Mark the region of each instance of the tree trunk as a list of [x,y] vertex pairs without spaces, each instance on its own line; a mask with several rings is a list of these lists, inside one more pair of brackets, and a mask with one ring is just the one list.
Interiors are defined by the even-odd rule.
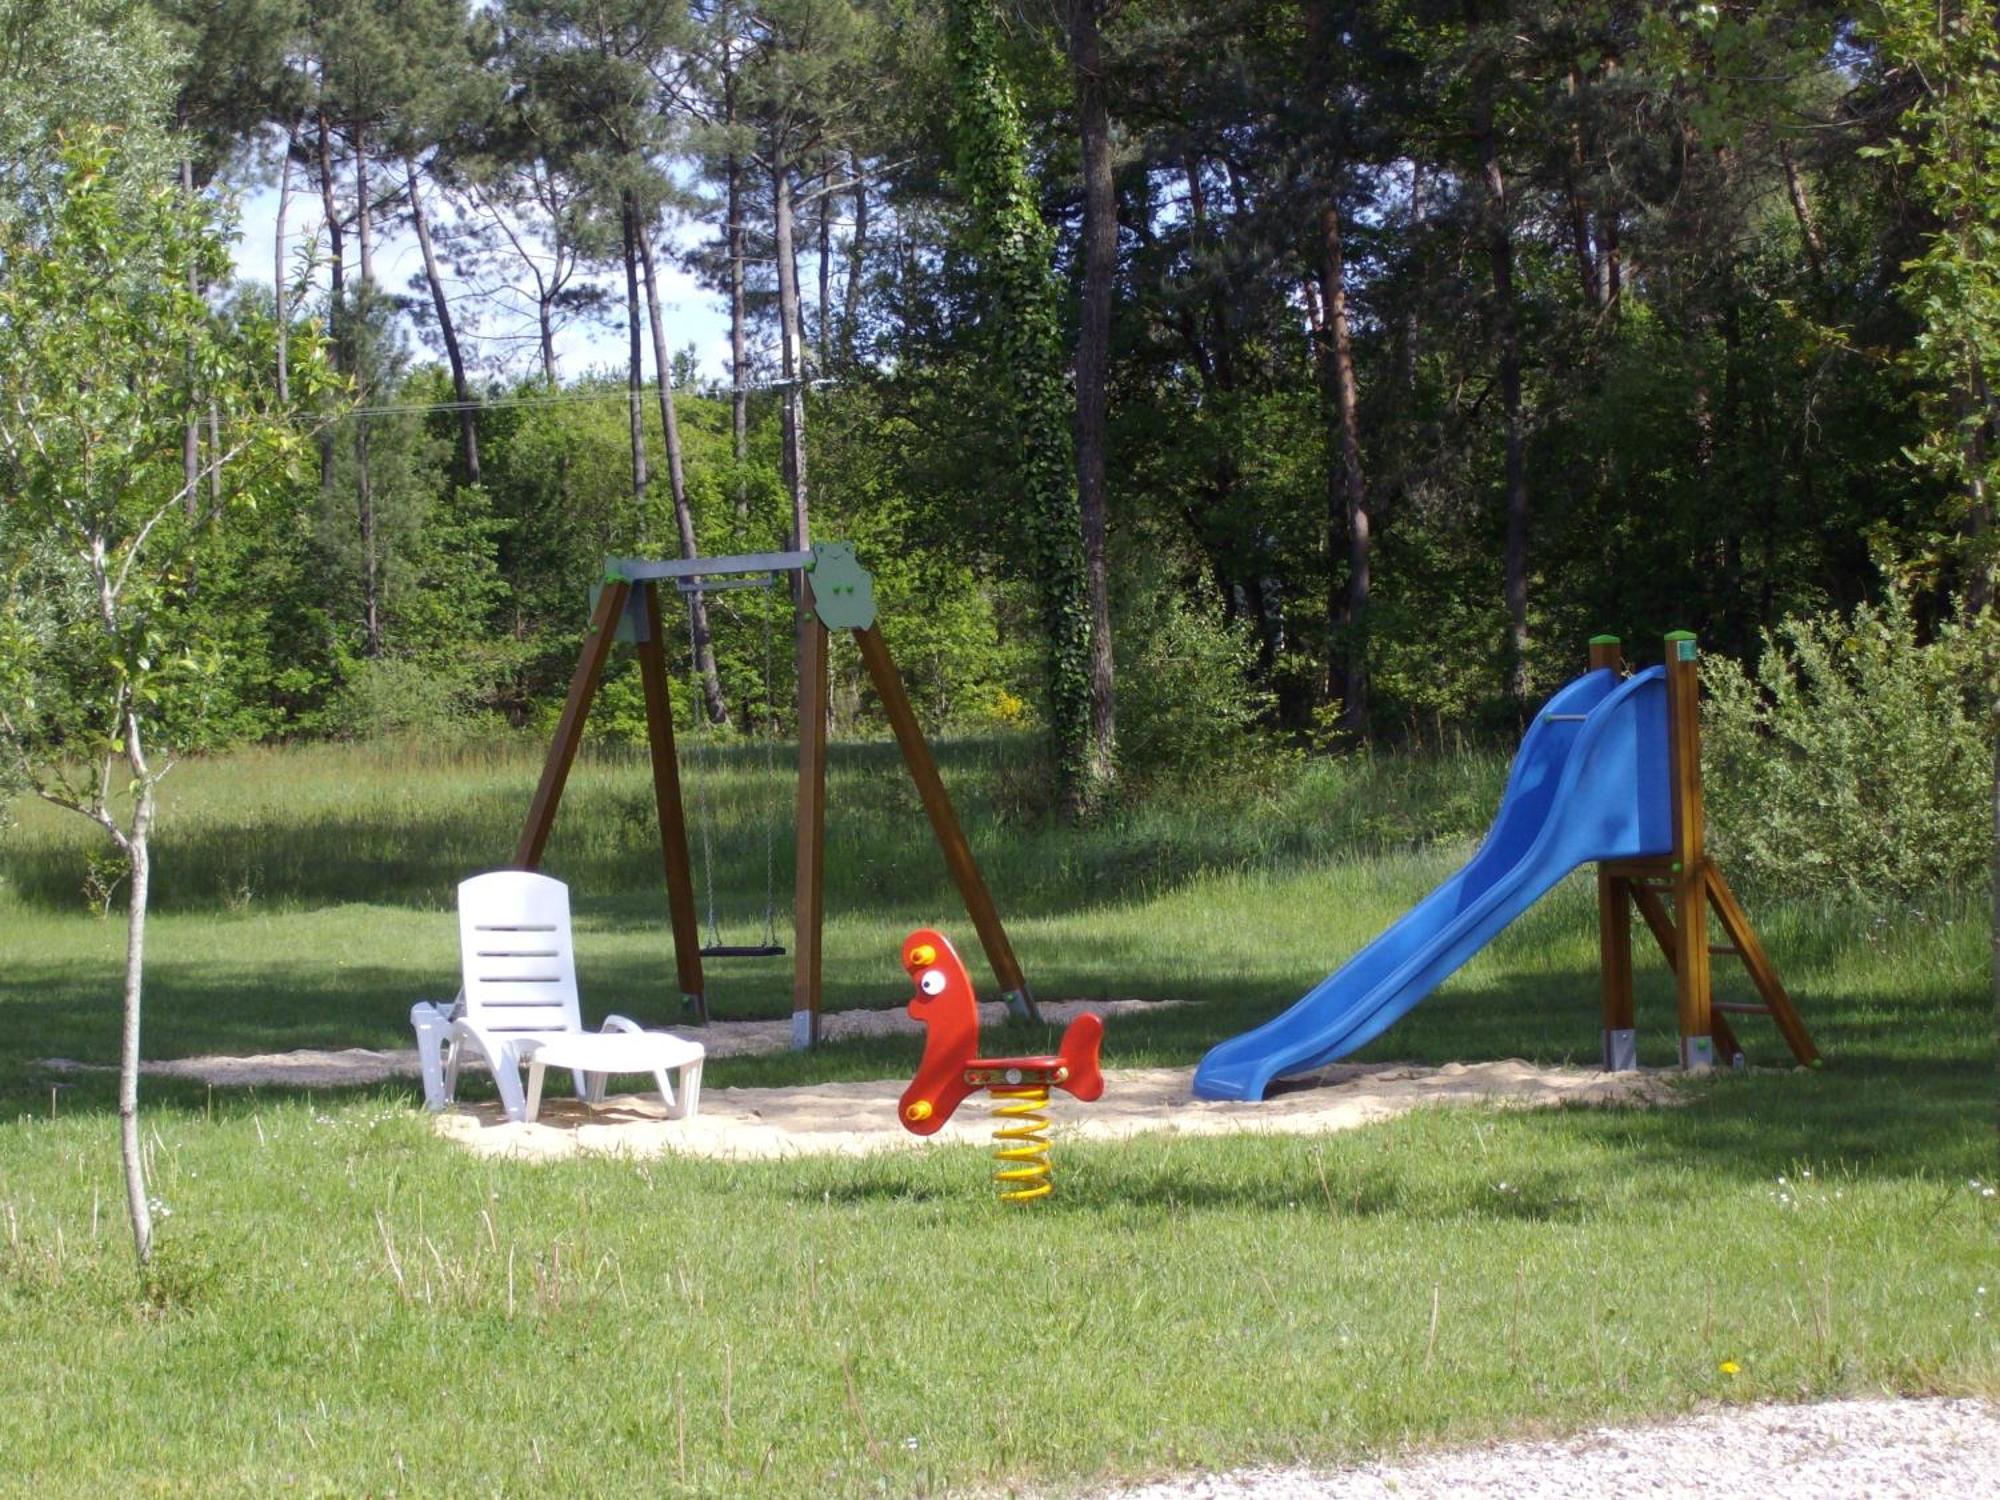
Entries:
[[774,153],[772,172],[781,340],[782,435],[784,476],[792,501],[792,547],[802,550],[810,546],[810,535],[804,428],[802,334],[801,311],[794,238],[793,207],[789,168],[781,151]]
[[[373,501],[369,418],[358,412],[354,418],[354,443],[357,501],[364,558],[364,605],[367,656],[379,657],[384,645],[381,592],[381,563],[379,553],[379,530]],[[354,307],[365,326],[374,290],[372,270],[372,219],[365,133],[357,127],[353,139],[356,201],[356,230],[358,249],[358,276]],[[357,395],[365,402],[370,393],[359,384],[367,373],[356,359],[354,370]]]
[[357,127],[354,135],[356,210],[359,279],[357,295],[363,297],[373,290],[372,255],[372,221],[371,188],[367,162],[365,133]]
[[[671,367],[658,292],[655,265],[647,225],[634,218],[634,236],[641,260],[658,384],[658,395],[667,455],[672,504],[682,557],[692,559],[699,555],[699,545],[686,491],[677,417],[669,371]],[[688,595],[697,668],[710,721],[718,726],[727,722],[728,715],[714,656],[705,594],[698,592]]]
[[1512,279],[1512,251],[1505,181],[1494,130],[1490,86],[1482,91],[1475,107],[1474,134],[1480,161],[1489,256],[1497,310],[1498,371],[1506,426],[1506,519],[1503,591],[1509,620],[1509,694],[1521,705],[1528,696],[1527,656],[1528,644],[1528,495],[1525,471],[1525,442],[1517,320]]
[[748,366],[745,278],[746,233],[743,218],[743,168],[740,159],[732,153],[727,160],[727,215],[726,237],[729,268],[729,303],[731,360],[732,453],[738,469],[734,504],[739,517],[748,516],[748,498],[741,467],[747,462]]
[[[137,788],[132,821],[124,846],[130,862],[126,960],[124,977],[118,1091],[119,1137],[129,1213],[137,1260],[143,1266],[151,1259],[153,1234],[153,1216],[147,1186],[138,1114],[143,965],[150,878],[150,831],[156,799],[151,777],[135,773]],[[128,749],[134,761],[142,763],[136,718],[127,714]]]
[[1343,728],[1365,736],[1368,726],[1368,679],[1364,641],[1371,586],[1371,525],[1359,437],[1357,380],[1353,357],[1339,208],[1330,196],[1321,204],[1322,274],[1321,298],[1325,321],[1324,359],[1334,401],[1340,463],[1337,486],[1339,511],[1329,517],[1329,579],[1337,578],[1339,537],[1346,536],[1348,584],[1344,601],[1335,588],[1329,601],[1329,625],[1334,652],[1339,656]]
[[[1368,722],[1368,679],[1365,646],[1366,613],[1371,591],[1372,536],[1359,433],[1358,383],[1354,364],[1338,192],[1347,171],[1346,144],[1339,120],[1333,62],[1339,43],[1341,18],[1331,0],[1310,0],[1305,13],[1306,70],[1313,106],[1325,114],[1317,175],[1321,322],[1318,353],[1323,388],[1331,398],[1326,536],[1328,655],[1328,687],[1341,700],[1343,727],[1365,735]],[[1344,551],[1349,579],[1344,594],[1338,583]]]
[[[329,253],[328,364],[335,373],[345,372],[348,362],[342,343],[346,322],[344,306],[344,232],[338,206],[333,163],[330,123],[323,109],[316,113],[319,180]],[[331,423],[320,428],[319,439],[322,493],[330,492],[333,484],[334,434]]]
[[1779,154],[1790,202],[1800,229],[1810,271],[1816,282],[1825,282],[1825,249],[1805,187],[1789,143],[1780,143]]
[[850,367],[857,361],[858,327],[868,227],[868,190],[860,152],[856,150],[850,153],[850,169],[854,178],[853,189],[854,226],[850,242],[840,337],[842,364]]
[[1968,371],[1969,420],[1963,424],[1968,515],[1967,530],[1972,543],[1972,563],[1966,583],[1966,605],[1969,613],[1983,612],[1994,600],[1994,566],[1983,542],[1993,523],[1992,502],[1988,487],[1988,459],[1995,408],[1984,374],[1975,356]]
[[281,159],[281,172],[274,230],[273,282],[275,318],[276,383],[280,406],[289,406],[288,331],[287,225],[291,193],[291,159],[296,141],[296,132],[289,130]]
[[411,221],[420,247],[427,282],[452,378],[461,440],[461,456],[465,483],[478,486],[481,476],[475,415],[464,363],[421,199],[417,171],[413,159],[406,158],[405,163]]
[[831,167],[829,163],[817,195],[818,293],[816,308],[816,372],[824,373],[829,365],[831,322],[830,314],[832,262],[831,207]]
[[1079,117],[1084,198],[1083,245],[1084,267],[1076,361],[1076,470],[1089,611],[1090,738],[1084,810],[1112,786],[1115,775],[1115,685],[1108,588],[1107,420],[1111,314],[1117,263],[1118,220],[1099,26],[1099,0],[1070,0],[1070,43]]
[[643,541],[647,532],[645,505],[649,480],[643,420],[643,361],[639,316],[639,293],[635,214],[630,194],[622,196],[621,207],[628,335],[628,409],[632,480],[638,536]]
[[[196,515],[199,509],[200,443],[200,416],[192,407],[183,431],[184,505],[190,517]],[[183,156],[179,163],[179,180],[184,199],[190,204],[194,201],[195,193],[191,160]],[[190,260],[187,276],[189,292],[198,297],[201,292],[199,274],[195,264]],[[199,372],[192,368],[192,352],[191,348],[189,374],[191,399],[199,380]]]
[[[1588,211],[1582,195],[1582,184],[1587,179],[1588,163],[1581,123],[1573,115],[1569,128],[1569,155],[1563,169],[1563,181],[1573,247],[1585,303],[1603,309],[1603,287],[1591,241]],[[1582,92],[1582,77],[1573,62],[1566,74],[1566,90],[1573,111]]]

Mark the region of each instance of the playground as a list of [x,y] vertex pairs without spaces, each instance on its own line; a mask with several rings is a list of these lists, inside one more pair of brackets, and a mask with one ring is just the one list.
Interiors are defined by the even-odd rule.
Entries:
[[[10,1349],[65,1344],[64,1391],[28,1356],[0,1376],[0,1442],[62,1442],[79,1486],[119,1472],[248,1492],[305,1469],[346,1490],[622,1486],[807,1494],[1077,1488],[1250,1463],[1325,1464],[1775,1400],[1999,1390],[1983,924],[1970,906],[1859,915],[1815,902],[1756,901],[1756,927],[1827,1065],[1800,1069],[1776,1028],[1742,1021],[1745,1068],[1682,1071],[1675,977],[1652,942],[1631,946],[1635,1072],[1604,1073],[1603,909],[1589,867],[1557,880],[1381,1036],[1263,1101],[1194,1102],[1192,1072],[1219,1043],[1271,1023],[1461,870],[1506,794],[1507,758],[1349,760],[1308,768],[1243,810],[1189,802],[1074,835],[1009,822],[1005,740],[938,745],[940,769],[1044,1017],[1008,1026],[895,749],[830,747],[821,1046],[794,1050],[791,954],[717,965],[701,1111],[675,1122],[639,1090],[590,1113],[553,1085],[541,1122],[508,1124],[487,1080],[469,1072],[463,1111],[426,1115],[411,1060],[411,1000],[449,997],[460,966],[449,892],[493,847],[510,847],[544,766],[534,747],[449,753],[358,748],[249,753],[192,767],[173,793],[171,869],[153,935],[149,1057],[269,1061],[311,1051],[362,1074],[168,1070],[147,1078],[148,1142],[165,1225],[134,1337],[129,1252],[109,1197],[108,1076],[49,1064],[99,1059],[90,999],[119,931],[37,897],[72,857],[71,831],[30,814],[5,893],[5,1283]],[[1105,1096],[1053,1101],[1055,1190],[1041,1203],[994,1203],[982,1100],[931,1141],[906,1135],[894,1114],[920,1054],[898,943],[932,922],[964,931],[987,1050],[1052,1048],[1074,1014],[1104,1015]],[[589,1022],[616,1008],[688,1034],[663,913],[654,779],[643,753],[581,754],[545,858],[573,887],[578,985]],[[710,784],[733,931],[757,938],[763,807],[797,791],[793,767],[744,750]],[[1749,975],[1716,964],[1723,1004],[1758,1003]],[[1314,1111],[1362,1100],[1345,1130]]]

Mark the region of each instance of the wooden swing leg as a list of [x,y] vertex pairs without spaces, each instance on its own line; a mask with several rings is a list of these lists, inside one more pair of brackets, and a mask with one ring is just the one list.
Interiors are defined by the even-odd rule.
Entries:
[[827,757],[828,631],[814,612],[810,582],[801,573],[798,651],[799,778],[797,791],[793,1041],[795,1050],[816,1047],[820,1039],[824,873],[825,791]]
[[693,1021],[703,1026],[709,1022],[684,809],[672,720],[671,690],[665,660],[661,610],[655,583],[640,584],[645,635],[637,646],[648,728],[651,764],[679,988]]
[[601,591],[577,666],[574,670],[547,758],[514,855],[513,868],[537,870],[580,742],[587,714],[616,636],[617,627],[632,586],[622,579],[607,582]]
[[1039,1021],[1040,1016],[994,902],[948,796],[934,758],[918,724],[902,680],[877,624],[854,631],[864,665],[888,718],[938,844],[1011,1011],[1017,1018]]

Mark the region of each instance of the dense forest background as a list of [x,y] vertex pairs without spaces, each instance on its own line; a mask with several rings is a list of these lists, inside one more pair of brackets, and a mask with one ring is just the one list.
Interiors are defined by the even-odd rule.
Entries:
[[[121,173],[168,182],[218,230],[238,232],[252,194],[277,242],[268,278],[198,277],[190,290],[242,346],[315,455],[263,495],[181,599],[221,644],[204,743],[545,723],[561,693],[606,555],[741,551],[848,536],[878,575],[889,637],[933,729],[1043,725],[1065,804],[1079,811],[1113,783],[1198,768],[1249,734],[1310,746],[1449,742],[1509,732],[1535,697],[1580,668],[1588,635],[1697,629],[1711,651],[1751,661],[1782,622],[1884,602],[1912,642],[1987,604],[1988,309],[1978,312],[1993,209],[1963,187],[1989,168],[1993,14],[1972,6],[1279,0],[950,0],[165,0],[0,1],[0,193],[18,224],[60,191],[64,147],[92,122],[111,129]],[[789,731],[791,611],[785,597],[727,593],[675,629],[682,710],[730,732]],[[692,269],[730,313],[730,367],[704,371],[659,290],[672,268]],[[223,485],[225,435],[193,369],[175,455],[188,490]],[[622,367],[565,368],[558,335],[583,322],[616,336]],[[873,712],[854,663],[837,661],[836,718],[855,728]],[[414,235],[423,269],[404,286],[377,275],[380,244]],[[637,684],[618,678],[599,732],[637,728]],[[291,373],[308,348],[332,368],[301,392]]]

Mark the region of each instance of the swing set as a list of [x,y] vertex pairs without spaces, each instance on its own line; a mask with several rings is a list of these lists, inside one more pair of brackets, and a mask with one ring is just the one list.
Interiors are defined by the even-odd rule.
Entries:
[[[723,944],[716,919],[711,839],[702,777],[695,787],[706,886],[707,932],[699,924],[664,642],[662,585],[688,596],[795,581],[798,734],[792,1045],[810,1049],[820,1040],[827,747],[828,653],[831,630],[851,631],[934,835],[1011,1013],[1039,1021],[1038,1010],[876,620],[873,581],[848,542],[832,542],[800,550],[672,560],[611,559],[597,590],[590,624],[513,859],[513,869],[539,868],[597,688],[616,641],[633,643],[639,664],[678,982],[690,1019],[706,1025],[708,1013],[704,960],[783,956],[774,913],[774,828],[766,822],[766,894],[763,942],[745,945]],[[769,693],[771,648],[766,629],[766,768],[776,770]]]

